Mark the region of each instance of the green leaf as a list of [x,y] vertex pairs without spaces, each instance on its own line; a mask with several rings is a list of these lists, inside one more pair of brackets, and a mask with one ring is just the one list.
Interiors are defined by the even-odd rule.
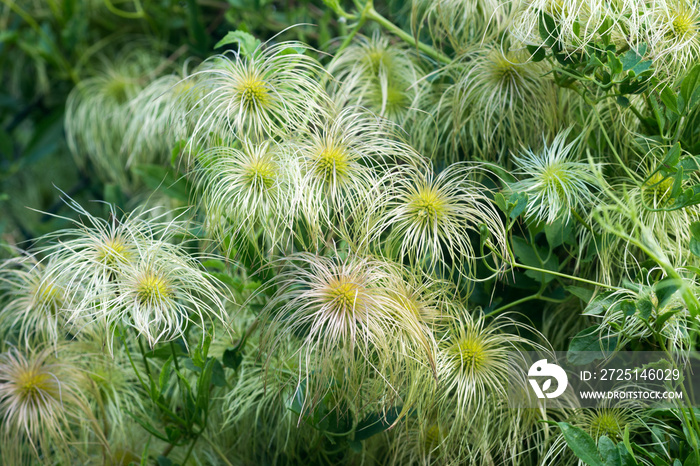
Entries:
[[600,335],[598,326],[592,326],[581,331],[571,340],[567,355],[567,360],[574,365],[581,365],[588,364],[598,359],[601,359],[614,350],[617,344],[618,338],[616,335]]
[[582,315],[587,315],[592,316],[599,315],[604,312],[614,303],[615,299],[611,292],[603,292],[596,295],[593,299],[589,301]]
[[188,184],[184,177],[180,177],[176,178],[175,174],[171,170],[159,165],[146,164],[134,166],[133,170],[143,181],[146,186],[151,189],[160,191],[172,198],[184,202],[188,202],[189,198],[189,189]]
[[622,62],[620,60],[612,51],[608,50],[607,55],[608,60],[607,61],[608,68],[610,69],[612,75],[618,74],[622,72],[623,68]]
[[526,47],[531,55],[531,59],[533,62],[537,62],[542,61],[545,57],[546,59],[546,50],[545,48],[540,46],[540,47],[529,45]]
[[[542,269],[553,271],[558,271],[559,263],[557,256],[553,254],[549,251],[543,248],[529,244],[523,237],[514,236],[512,241],[514,254],[521,260],[522,264]],[[530,270],[526,270],[525,275],[537,281],[547,283],[553,280],[556,276],[542,272]]]
[[559,34],[554,19],[548,14],[541,11],[539,21],[539,32],[542,39],[547,46],[552,47],[556,44]]
[[678,280],[673,278],[666,278],[654,284],[654,290],[658,299],[658,304],[657,308],[661,309],[666,305],[675,293],[679,290],[682,283]]
[[590,302],[593,295],[593,290],[592,290],[577,286],[565,286],[565,289],[572,294],[577,297],[581,300],[586,303]]
[[681,154],[681,148],[680,143],[676,143],[667,153],[663,160],[661,164],[663,169],[664,168],[668,170],[673,169],[674,172],[676,166],[679,162]]
[[677,100],[676,95],[670,87],[666,86],[662,90],[659,94],[662,101],[667,108],[675,114],[680,114],[677,106]]
[[651,315],[653,308],[653,304],[649,297],[644,297],[646,298],[639,299],[636,304],[637,309],[639,310],[640,316],[643,320],[648,321]]
[[564,218],[560,217],[551,224],[546,224],[544,229],[547,241],[551,248],[555,248],[561,245],[565,242],[572,243],[576,242],[572,239],[573,233],[573,226],[572,222],[565,222]]
[[598,450],[601,457],[605,466],[622,466],[622,461],[617,447],[614,442],[606,436],[601,436],[598,440]]
[[606,466],[600,459],[595,442],[590,435],[580,428],[569,424],[565,422],[557,422],[562,431],[565,440],[568,446],[580,460],[589,466]]
[[639,464],[638,463],[634,457],[634,453],[630,442],[630,437],[629,424],[626,424],[624,429],[623,436],[623,443],[625,447],[626,450],[631,457],[634,462],[635,465]]
[[169,379],[171,370],[171,364],[173,363],[173,359],[172,354],[164,364],[161,370],[159,377],[159,384],[160,392],[163,392],[166,384]]
[[239,367],[243,359],[243,356],[241,352],[238,348],[233,348],[231,349],[226,349],[223,354],[222,361],[223,359],[223,366],[230,369],[235,370]]
[[228,32],[225,37],[220,40],[214,47],[215,49],[234,43],[238,43],[239,47],[239,54],[250,58],[262,42],[249,33],[239,30]]
[[644,54],[646,53],[647,45],[642,43],[638,49],[638,50],[631,49],[622,56],[621,60],[624,72],[630,70],[640,63]]
[[624,300],[619,303],[619,306],[625,316],[630,316],[634,315],[637,309],[637,308],[634,301],[627,299],[629,300]]
[[211,382],[213,386],[220,387],[225,387],[228,385],[222,364],[217,359],[213,359],[212,365],[212,369]]
[[513,193],[508,200],[507,209],[510,213],[509,216],[513,221],[522,214],[525,210],[527,208],[528,198],[527,194],[518,192],[519,193]]
[[693,101],[696,90],[700,84],[700,64],[693,67],[683,79],[680,88],[680,94],[688,109],[692,109],[697,104],[697,100]]
[[358,425],[355,434],[355,440],[364,440],[369,438],[388,429],[397,420],[400,413],[400,408],[392,408],[387,411],[385,415],[375,414],[371,414],[361,421]]

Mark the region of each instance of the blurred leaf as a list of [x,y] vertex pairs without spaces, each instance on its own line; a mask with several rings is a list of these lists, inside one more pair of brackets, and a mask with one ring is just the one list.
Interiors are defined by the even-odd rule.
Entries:
[[401,410],[400,408],[392,408],[387,411],[385,415],[377,414],[371,414],[361,421],[358,424],[355,434],[355,439],[360,441],[365,440],[388,429],[397,420]]
[[170,197],[182,202],[188,202],[189,198],[189,188],[188,183],[184,177],[180,177],[176,178],[174,173],[165,167],[158,165],[152,165],[144,164],[135,166],[133,170],[143,181],[146,186],[153,190],[159,190]]
[[261,43],[261,41],[249,33],[239,30],[228,32],[226,36],[217,43],[214,48],[219,48],[229,44],[238,43],[239,47],[239,53],[244,56],[251,57]]

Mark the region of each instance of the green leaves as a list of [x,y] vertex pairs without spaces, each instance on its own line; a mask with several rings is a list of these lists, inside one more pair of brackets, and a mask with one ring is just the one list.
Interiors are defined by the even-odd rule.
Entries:
[[690,252],[697,257],[700,257],[700,222],[693,222],[690,226],[691,237],[689,245]]
[[574,365],[581,365],[588,364],[598,359],[602,359],[615,350],[618,340],[618,336],[614,334],[606,335],[601,335],[599,327],[594,325],[585,329],[580,332],[571,340],[568,351],[567,360]]
[[680,96],[682,99],[682,110],[693,110],[700,100],[700,64],[693,67],[684,78],[680,87]]
[[561,430],[568,446],[572,450],[576,456],[589,466],[607,466],[601,459],[598,454],[598,450],[594,440],[584,431],[580,428],[571,425],[565,422],[559,422],[557,423]]
[[566,422],[558,422],[557,424],[561,430],[567,445],[582,462],[589,466],[636,466],[638,463],[631,453],[632,449],[628,437],[626,442],[621,442],[616,445],[611,439],[606,436],[601,436],[598,440],[597,446],[595,441],[587,432],[580,428],[572,425]]
[[[512,240],[513,250],[516,257],[525,265],[551,271],[558,271],[559,265],[558,258],[551,251],[539,246],[528,243],[524,238],[514,236]],[[524,274],[540,282],[548,283],[554,279],[554,275],[539,271],[527,270]]]
[[251,57],[255,51],[260,45],[261,41],[247,32],[237,30],[228,32],[225,37],[218,42],[213,48],[220,48],[226,45],[237,43],[239,47],[239,53],[244,56]]
[[143,181],[146,186],[151,189],[160,191],[172,198],[185,203],[189,201],[190,185],[183,177],[179,177],[176,173],[160,165],[142,164],[134,167],[134,171]]

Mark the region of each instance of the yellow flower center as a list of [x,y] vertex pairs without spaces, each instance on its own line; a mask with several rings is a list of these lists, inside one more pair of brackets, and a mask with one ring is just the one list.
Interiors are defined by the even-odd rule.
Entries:
[[104,241],[100,246],[98,254],[98,260],[105,265],[112,266],[119,264],[123,264],[128,262],[131,255],[126,241],[122,238],[118,236],[115,236]]
[[41,371],[36,368],[27,368],[19,373],[17,377],[18,396],[22,401],[33,400],[43,400],[46,394],[52,391],[55,387],[55,379],[48,373]]
[[346,310],[354,308],[361,290],[361,287],[357,284],[351,281],[346,277],[341,277],[334,280],[330,285],[330,291],[329,296],[331,300],[339,309]]
[[597,438],[604,435],[614,440],[618,437],[624,427],[624,420],[620,419],[614,412],[607,411],[603,411],[594,415],[591,420],[590,429],[590,433]]
[[570,173],[558,163],[553,163],[545,167],[541,174],[541,179],[547,190],[555,192],[560,198],[564,198],[566,193],[565,185],[570,182]]
[[378,48],[374,48],[366,54],[366,61],[370,69],[373,74],[378,74],[383,64],[384,68],[388,68],[390,56],[385,49]]
[[522,86],[524,79],[524,67],[513,52],[505,55],[499,50],[494,50],[490,55],[490,72],[494,87],[498,87],[505,91]]
[[459,339],[450,350],[457,366],[465,372],[471,372],[480,370],[484,365],[487,360],[487,353],[482,341],[478,337],[468,336]]
[[106,95],[110,97],[119,104],[124,104],[129,100],[127,91],[130,83],[126,78],[117,76],[113,76],[111,80],[106,84],[105,91]]
[[409,106],[408,97],[404,90],[398,87],[394,86],[389,86],[386,91],[386,112],[390,114],[395,113]]
[[245,174],[244,176],[249,186],[261,192],[269,189],[273,187],[277,173],[277,168],[275,164],[264,158],[257,158],[250,163],[246,168]]
[[412,196],[409,202],[409,211],[417,222],[423,227],[427,227],[432,226],[439,222],[442,217],[445,213],[448,204],[443,194],[437,189],[431,186],[421,186]]
[[269,91],[266,83],[261,79],[251,76],[243,80],[238,86],[238,90],[243,107],[247,110],[268,106],[270,99]]
[[314,169],[317,175],[328,184],[335,182],[343,182],[349,177],[350,167],[350,158],[346,151],[340,146],[330,143],[326,143],[317,154],[314,161]]
[[696,18],[693,17],[692,12],[688,11],[681,11],[676,14],[673,19],[671,25],[671,29],[668,34],[673,38],[683,39],[687,34],[694,34],[697,30]]
[[657,172],[648,179],[643,185],[642,190],[648,204],[654,206],[660,203],[664,203],[671,200],[671,194],[674,182],[673,178],[665,177],[661,173]]
[[53,316],[61,306],[61,290],[52,284],[47,282],[43,282],[38,285],[34,294],[37,306],[46,309]]
[[137,286],[137,292],[138,300],[143,304],[149,304],[164,301],[162,300],[172,298],[172,292],[168,282],[163,277],[151,272],[146,272],[141,278]]

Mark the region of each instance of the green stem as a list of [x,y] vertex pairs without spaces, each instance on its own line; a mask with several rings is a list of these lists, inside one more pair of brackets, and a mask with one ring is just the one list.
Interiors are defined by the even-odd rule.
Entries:
[[407,43],[417,48],[426,55],[432,58],[436,61],[446,64],[452,63],[452,59],[428,45],[421,42],[397,26],[377,12],[373,7],[371,1],[368,4],[369,8],[365,10],[367,19],[374,21],[403,40]]
[[150,367],[147,360],[145,350],[142,343],[141,339],[137,336],[136,338],[142,356],[143,362],[145,366],[146,372],[148,376],[151,383],[153,379],[151,374]]
[[517,300],[507,304],[488,313],[488,316],[493,316],[514,307],[526,302],[533,300],[538,300],[555,303],[561,303],[566,301],[570,298],[559,299],[542,296],[541,292],[537,293]]
[[191,454],[196,443],[200,436],[201,435],[197,435],[193,440],[190,445],[186,454],[182,462],[184,466],[191,455]]
[[592,228],[589,223],[585,221],[575,209],[571,208],[570,210],[572,214],[573,217],[580,223],[592,234],[594,234],[594,232]]
[[134,12],[130,12],[119,9],[113,4],[111,0],[103,0],[105,5],[110,12],[114,14],[123,18],[130,19],[137,19],[145,17],[145,14],[138,0],[134,0],[134,4],[136,11]]
[[218,446],[210,439],[206,436],[201,434],[201,438],[205,440],[219,456],[224,463],[228,466],[233,466],[232,464]]
[[128,358],[134,372],[142,386],[148,393],[149,390],[142,378],[134,362],[128,347],[128,345],[123,331],[119,331],[120,337],[122,340]]

